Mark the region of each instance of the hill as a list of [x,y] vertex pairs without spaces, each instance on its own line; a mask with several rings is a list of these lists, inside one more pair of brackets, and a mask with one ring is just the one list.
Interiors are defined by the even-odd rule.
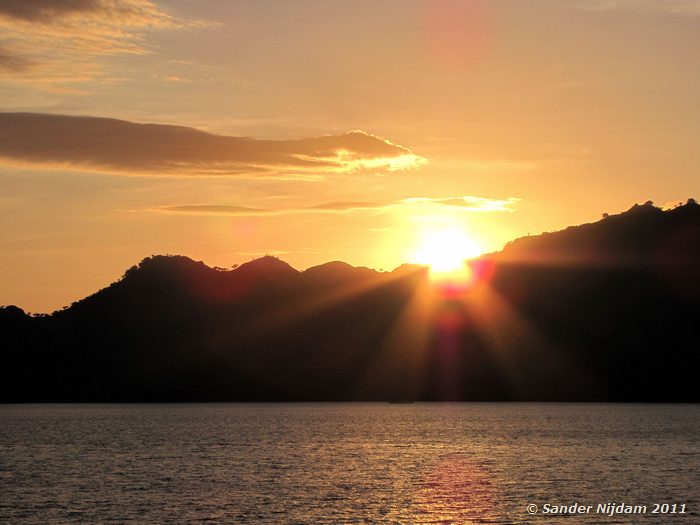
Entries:
[[700,207],[693,201],[666,212],[648,203],[593,223],[515,240],[499,252],[471,262],[475,279],[466,287],[450,290],[430,283],[425,268],[406,265],[392,272],[378,272],[333,261],[301,272],[269,255],[224,272],[182,256],[152,256],[126,271],[121,280],[63,310],[47,316],[29,316],[15,306],[0,308],[3,362],[0,391],[1,402],[60,401],[198,401],[423,400],[700,401],[694,375],[699,363],[697,328],[700,324]]

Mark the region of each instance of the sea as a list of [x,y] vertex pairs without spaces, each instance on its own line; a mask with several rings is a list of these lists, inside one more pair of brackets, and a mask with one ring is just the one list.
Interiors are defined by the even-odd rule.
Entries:
[[700,524],[700,405],[618,404],[329,403],[291,404],[190,404],[0,405],[0,523],[19,524],[84,523],[379,524],[646,524]]

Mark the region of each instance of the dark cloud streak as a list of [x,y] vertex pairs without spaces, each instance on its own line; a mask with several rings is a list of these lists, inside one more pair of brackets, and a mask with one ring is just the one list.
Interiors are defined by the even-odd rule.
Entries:
[[212,134],[189,127],[157,124],[141,124],[115,119],[26,113],[0,113],[0,157],[16,162],[81,168],[131,174],[182,175],[232,175],[244,173],[283,173],[287,172],[318,173],[349,171],[363,167],[369,161],[373,168],[389,167],[397,159],[419,159],[407,149],[361,131],[354,131],[340,135],[288,140],[265,140]]
[[99,0],[3,0],[0,3],[0,14],[17,19],[34,22],[47,22],[53,19],[72,14],[82,12],[93,12],[103,9],[103,3]]
[[14,55],[8,52],[4,48],[0,47],[0,70],[2,70],[14,73],[27,71],[35,65],[33,61],[22,56]]
[[274,214],[274,211],[265,209],[231,205],[173,205],[169,206],[163,206],[155,209],[155,211],[170,213],[179,213],[203,215],[241,215],[246,216],[257,215]]

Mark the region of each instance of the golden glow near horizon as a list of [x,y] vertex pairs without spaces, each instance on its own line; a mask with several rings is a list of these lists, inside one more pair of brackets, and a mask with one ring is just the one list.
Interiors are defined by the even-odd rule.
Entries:
[[50,312],[116,281],[125,269],[151,254],[182,254],[212,265],[226,267],[272,253],[300,270],[332,260],[389,271],[417,255],[437,272],[481,251],[496,251],[513,238],[592,221],[649,199],[660,205],[697,197],[700,164],[695,137],[700,136],[698,10],[694,2],[588,0],[584,2],[452,0],[381,1],[293,2],[154,0],[57,2],[48,10],[44,2],[0,3],[0,304],[14,304],[33,312]]

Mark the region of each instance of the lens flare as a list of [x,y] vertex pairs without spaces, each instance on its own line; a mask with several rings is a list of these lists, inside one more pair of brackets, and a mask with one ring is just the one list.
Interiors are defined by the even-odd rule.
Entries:
[[431,279],[440,282],[466,283],[472,280],[474,273],[471,267],[467,264],[468,260],[477,256],[483,251],[480,245],[463,230],[453,227],[426,231],[423,235],[418,248],[414,253],[412,258],[414,263],[421,264],[429,266]]

